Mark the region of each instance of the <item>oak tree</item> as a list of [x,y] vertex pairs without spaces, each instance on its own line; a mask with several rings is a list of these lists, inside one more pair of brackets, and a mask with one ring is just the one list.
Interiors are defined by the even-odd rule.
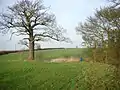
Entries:
[[31,0],[22,0],[17,2],[13,5],[8,7],[5,13],[1,13],[0,16],[0,32],[3,33],[11,32],[13,36],[13,34],[19,35],[23,35],[23,40],[28,40],[29,44],[28,46],[26,42],[23,43],[29,47],[29,55],[28,59],[30,60],[34,60],[34,45],[35,41],[44,40],[48,39],[49,38],[58,41],[69,41],[69,38],[66,38],[64,33],[65,33],[66,30],[60,26],[57,25],[56,19],[55,15],[50,12],[48,8],[44,6],[41,0],[29,1]]

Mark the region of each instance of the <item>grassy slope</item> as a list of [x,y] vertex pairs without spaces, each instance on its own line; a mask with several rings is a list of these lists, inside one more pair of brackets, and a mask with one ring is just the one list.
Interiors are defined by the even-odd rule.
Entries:
[[[79,48],[81,49],[65,49],[51,50],[46,50],[36,51],[35,56],[36,56],[36,60],[40,61],[47,60],[54,58],[63,57],[68,57],[73,56],[78,57],[82,56],[83,57],[88,57],[86,56],[90,55],[90,50],[86,49],[82,48],[84,49]],[[23,60],[27,59],[28,53],[26,52],[22,52],[20,53],[16,53],[5,55],[0,56],[0,60],[5,60],[3,61],[8,60]]]
[[[0,69],[1,67],[0,74],[0,90],[76,90],[78,87],[78,90],[105,90],[106,87],[110,89],[111,88],[113,89],[110,90],[116,90],[112,88],[114,88],[116,87],[113,75],[113,67],[109,67],[108,65],[104,64],[95,63],[95,64],[85,62],[77,63],[48,63],[38,62],[41,60],[55,58],[60,57],[77,56],[81,56],[86,57],[89,53],[90,52],[86,49],[70,49],[66,50],[56,50],[40,51],[36,52],[37,60],[40,60],[38,61],[26,62],[22,61],[27,57],[27,53],[26,52],[21,54],[11,54],[0,56]],[[9,60],[19,60],[17,61],[7,61]]]

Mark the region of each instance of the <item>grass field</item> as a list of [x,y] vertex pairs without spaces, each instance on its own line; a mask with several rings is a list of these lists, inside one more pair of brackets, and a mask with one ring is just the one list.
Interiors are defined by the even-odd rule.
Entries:
[[[58,49],[52,50],[46,50],[36,51],[35,54],[36,60],[39,61],[48,60],[61,57],[72,57],[70,56],[79,57],[85,57],[90,56],[91,52],[90,53],[90,49],[86,49],[82,48],[76,49],[72,48],[74,49],[60,49],[56,50]],[[19,53],[14,53],[0,56],[0,60],[4,61],[9,60],[26,60],[28,56],[28,53],[26,52],[17,52]]]
[[[36,51],[37,61],[22,61],[27,57],[27,53],[22,53],[21,57],[20,54],[16,53],[17,54],[12,54],[4,55],[0,56],[0,90],[120,90],[119,86],[116,83],[114,75],[114,67],[106,64],[94,63],[85,62],[73,63],[49,63],[39,62],[47,59],[48,60],[52,58],[65,57],[72,56],[76,56],[76,57],[80,56],[87,57],[89,54],[90,53],[86,50],[88,49],[70,49],[66,50],[56,50],[40,51]],[[15,61],[10,61],[10,60],[14,60]]]

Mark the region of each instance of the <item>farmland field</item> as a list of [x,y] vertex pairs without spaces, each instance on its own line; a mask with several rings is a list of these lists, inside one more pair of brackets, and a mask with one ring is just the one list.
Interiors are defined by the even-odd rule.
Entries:
[[[36,60],[39,61],[48,60],[61,57],[72,57],[70,56],[79,57],[86,57],[91,55],[89,54],[91,54],[89,49],[83,48],[76,49],[72,48],[73,49],[62,49],[48,50],[44,50],[36,51],[35,54]],[[6,61],[11,60],[22,60],[22,61],[27,59],[28,53],[26,52],[16,52],[18,53],[14,53],[5,55],[1,55],[0,58],[1,61],[5,61],[8,60]]]
[[116,82],[114,75],[114,67],[106,64],[94,63],[87,62],[71,63],[45,63],[41,61],[46,60],[48,60],[53,58],[66,57],[72,56],[76,57],[83,56],[81,57],[86,57],[91,54],[90,53],[87,49],[68,49],[64,50],[50,50],[40,51],[36,51],[36,61],[24,61],[27,56],[27,52],[21,53],[16,53],[5,55],[0,56],[0,90],[120,90],[120,89]]

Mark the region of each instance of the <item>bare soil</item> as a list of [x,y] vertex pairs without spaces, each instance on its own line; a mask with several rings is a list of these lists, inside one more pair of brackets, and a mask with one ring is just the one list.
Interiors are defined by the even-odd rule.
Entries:
[[79,62],[81,60],[79,58],[71,57],[69,58],[60,58],[52,59],[51,62]]

